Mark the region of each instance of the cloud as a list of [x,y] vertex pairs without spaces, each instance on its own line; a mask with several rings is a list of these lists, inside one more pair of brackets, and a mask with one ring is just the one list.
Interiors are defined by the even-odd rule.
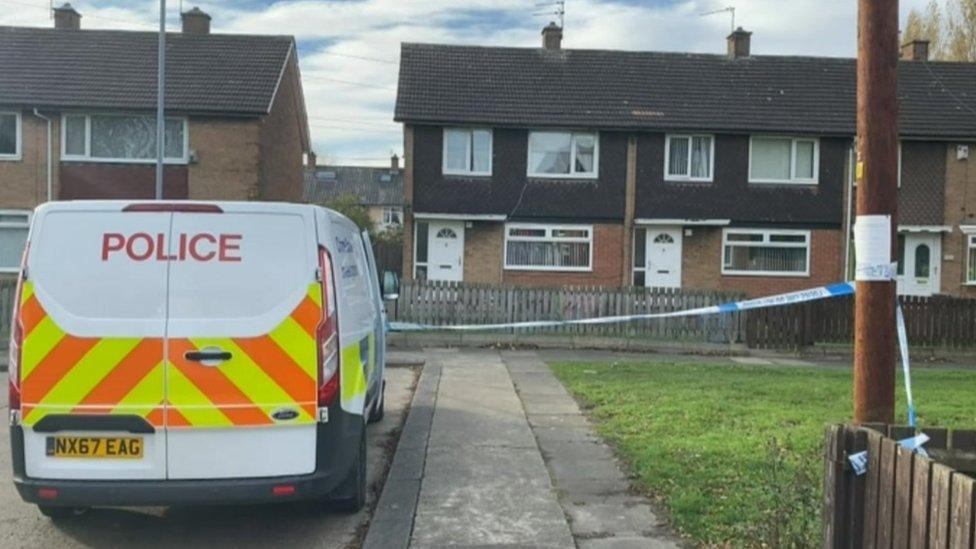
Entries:
[[[304,89],[315,149],[323,159],[345,163],[385,164],[391,151],[402,155],[402,128],[392,121],[401,41],[538,47],[541,27],[552,17],[535,15],[537,0],[301,0],[275,2],[266,0],[186,0],[184,8],[198,5],[213,16],[214,32],[296,35],[299,42]],[[727,13],[704,16],[700,14],[727,6],[729,0],[572,0],[567,7],[564,47],[723,53],[731,21]],[[856,45],[856,2],[852,0],[735,0],[735,23],[753,32],[753,53],[760,54],[854,56]],[[158,1],[77,0],[72,3],[83,14],[83,28],[125,28],[151,30],[157,25]],[[0,25],[51,26],[46,0],[0,0]],[[168,0],[170,29],[179,28],[179,0]],[[900,6],[902,22],[911,8],[922,8],[927,0],[901,0]]]

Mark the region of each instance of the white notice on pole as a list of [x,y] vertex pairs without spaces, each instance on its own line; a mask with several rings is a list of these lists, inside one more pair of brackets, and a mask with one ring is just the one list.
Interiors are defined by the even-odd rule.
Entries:
[[860,281],[885,281],[892,280],[895,276],[896,268],[891,259],[891,217],[887,215],[858,215],[854,227],[854,239],[856,259],[855,280]]

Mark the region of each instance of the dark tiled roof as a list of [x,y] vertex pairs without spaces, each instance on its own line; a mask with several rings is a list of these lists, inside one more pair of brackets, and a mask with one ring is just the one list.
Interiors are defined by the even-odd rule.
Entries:
[[314,169],[305,169],[305,200],[310,203],[325,204],[342,196],[350,194],[358,197],[363,205],[371,206],[390,205],[402,205],[404,201],[402,170],[393,171],[388,167],[326,166],[321,166]]
[[[0,104],[63,107],[149,109],[155,108],[156,94],[157,34],[148,32],[88,30],[79,31],[17,27],[0,27]],[[292,36],[211,35],[188,35],[167,33],[167,108],[179,111],[207,113],[263,114],[268,112],[278,81],[294,43]]]
[[[473,47],[407,43],[402,48],[395,120],[419,123],[473,123],[522,127],[535,125],[627,129],[691,129],[715,131],[798,131],[828,134],[853,134],[855,129],[855,60],[844,58],[784,56],[756,56],[732,60],[723,55],[592,50],[544,50],[540,48]],[[901,131],[904,135],[937,137],[976,136],[976,63],[900,62]]]

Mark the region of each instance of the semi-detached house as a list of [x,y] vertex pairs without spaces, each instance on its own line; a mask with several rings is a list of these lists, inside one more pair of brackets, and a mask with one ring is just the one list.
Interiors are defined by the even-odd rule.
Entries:
[[[55,28],[0,27],[0,272],[17,272],[32,208],[48,200],[92,198],[153,198],[155,187],[155,130],[157,33],[82,29],[81,15],[68,4],[55,9]],[[259,36],[210,33],[210,16],[195,8],[183,14],[182,31],[167,34],[167,56],[164,197],[177,199],[262,200],[302,201],[304,161],[312,156],[295,41],[292,36]]]
[[[854,186],[851,169],[856,121],[855,60],[844,58],[750,55],[750,33],[738,29],[728,37],[728,55],[560,49],[561,30],[552,24],[544,30],[542,48],[520,48],[403,44],[395,119],[404,124],[405,156],[404,276],[414,278],[531,285],[604,285],[736,290],[755,295],[800,289],[844,279],[850,263],[850,208]],[[967,153],[976,134],[976,97],[976,64],[928,62],[923,42],[906,45],[900,67],[902,160],[899,241],[902,251],[899,286],[904,294],[972,293],[976,281],[976,170],[970,170]]]

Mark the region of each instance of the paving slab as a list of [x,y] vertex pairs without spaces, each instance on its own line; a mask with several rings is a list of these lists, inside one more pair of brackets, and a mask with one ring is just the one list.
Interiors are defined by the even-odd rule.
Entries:
[[578,545],[579,549],[675,549],[681,546],[674,541],[666,539],[659,539],[648,537],[612,537],[581,540]]

